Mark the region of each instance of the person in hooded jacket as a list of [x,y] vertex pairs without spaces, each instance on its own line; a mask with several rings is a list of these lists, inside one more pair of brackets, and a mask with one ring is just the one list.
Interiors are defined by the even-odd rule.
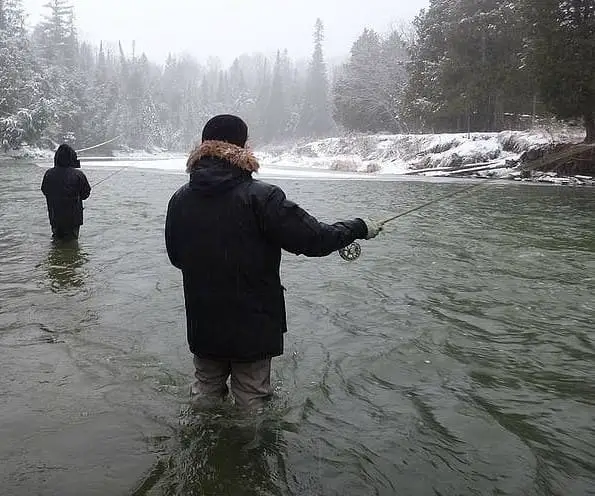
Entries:
[[357,239],[372,239],[382,229],[378,223],[357,219],[329,224],[320,222],[289,199],[279,187],[254,179],[251,175],[260,168],[257,159],[245,146],[248,135],[247,125],[238,116],[220,115],[211,119],[203,129],[202,142],[189,156],[186,167],[191,179],[175,192],[168,203],[165,227],[165,244],[170,263],[182,271],[185,304],[188,346],[194,357],[195,379],[190,393],[207,399],[224,398],[228,393],[227,380],[231,375],[231,388],[236,404],[242,407],[259,407],[273,394],[270,382],[271,359],[283,353],[284,334],[287,330],[285,300],[279,272],[282,250],[311,257],[323,257],[343,248]]
[[66,144],[61,144],[55,154],[54,159],[54,167],[47,170],[42,181],[41,190],[46,197],[49,221],[52,229],[53,237],[60,240],[78,239],[80,227],[83,223],[83,201],[89,198],[91,192],[91,188],[85,174],[79,170],[80,162],[74,149]]

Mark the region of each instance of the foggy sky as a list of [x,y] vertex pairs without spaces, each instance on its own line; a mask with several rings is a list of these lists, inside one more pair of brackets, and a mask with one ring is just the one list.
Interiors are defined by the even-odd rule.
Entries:
[[[121,40],[126,52],[130,52],[133,39],[138,53],[144,51],[150,59],[162,62],[170,52],[176,54],[186,52],[204,62],[209,55],[219,56],[225,65],[231,63],[237,54],[255,52],[273,53],[278,49],[287,48],[291,57],[308,57],[312,50],[312,33],[315,20],[319,16],[325,24],[325,56],[332,57],[346,55],[363,28],[367,26],[383,33],[393,24],[412,20],[419,10],[428,6],[428,0],[166,0],[74,0],[76,20],[80,38],[98,44],[101,40],[113,42]],[[47,10],[42,7],[49,0],[24,0],[29,25],[36,23]]]

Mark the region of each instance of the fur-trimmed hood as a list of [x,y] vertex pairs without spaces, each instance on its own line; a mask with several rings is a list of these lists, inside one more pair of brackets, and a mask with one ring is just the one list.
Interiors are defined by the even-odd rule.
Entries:
[[189,173],[201,168],[200,160],[208,157],[210,158],[221,159],[238,168],[248,172],[256,172],[259,168],[259,164],[257,159],[249,149],[243,148],[226,142],[218,141],[204,141],[192,151],[187,161],[186,170]]

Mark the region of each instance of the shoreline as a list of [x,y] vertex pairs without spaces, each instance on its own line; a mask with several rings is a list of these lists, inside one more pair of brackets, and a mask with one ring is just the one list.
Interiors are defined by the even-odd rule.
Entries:
[[[488,133],[420,135],[362,135],[337,137],[279,147],[264,146],[254,152],[262,166],[309,171],[348,173],[369,179],[388,177],[451,177],[461,179],[491,179],[518,182],[580,187],[595,187],[595,145],[591,146],[578,143],[578,136],[571,136],[563,129],[557,139],[550,133],[546,140],[541,130],[525,131],[505,131],[498,133]],[[81,152],[79,156],[81,162],[99,162],[105,164],[123,162],[154,162],[186,159],[187,152],[171,152],[159,149],[149,151],[124,148],[104,155]],[[52,150],[25,146],[18,150],[0,151],[0,163],[52,163],[54,154]]]

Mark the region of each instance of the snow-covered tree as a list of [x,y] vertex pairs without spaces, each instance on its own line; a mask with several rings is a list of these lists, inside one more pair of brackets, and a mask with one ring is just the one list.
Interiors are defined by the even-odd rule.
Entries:
[[349,130],[372,132],[388,131],[392,132],[402,130],[400,111],[401,102],[407,78],[406,67],[408,52],[399,34],[395,30],[383,38],[372,30],[366,29],[352,46],[350,59],[338,72],[334,84],[334,114],[335,120]]
[[329,97],[329,85],[327,75],[326,65],[324,59],[322,44],[324,40],[324,27],[321,19],[317,19],[314,31],[314,50],[306,82],[303,104],[297,131],[304,136],[322,136],[330,132],[334,128],[334,123],[331,115]]
[[35,41],[38,49],[43,58],[49,63],[67,67],[71,67],[75,64],[77,55],[77,42],[76,30],[74,22],[74,10],[70,0],[51,0],[45,6],[49,12],[44,16],[44,21],[39,24],[35,31]]
[[286,74],[285,66],[286,62],[278,50],[274,67],[268,103],[266,107],[264,122],[264,138],[267,140],[275,140],[284,136],[289,118],[288,111],[288,104],[285,92],[286,92],[285,86],[287,82],[284,77]]
[[515,113],[531,113],[535,91],[531,75],[522,66],[520,55],[523,48],[526,25],[518,4],[509,0],[431,0],[429,8],[418,16],[414,23],[416,30],[416,42],[413,46],[409,80],[404,108],[414,128],[444,130],[498,130],[503,124],[503,117],[506,112]]
[[540,94],[548,107],[557,116],[563,118],[583,118],[586,131],[586,143],[595,143],[595,2],[591,0],[522,0],[521,2],[529,32],[524,52],[524,57],[532,74],[538,82]]
[[25,21],[21,0],[0,0],[0,143],[3,149],[19,147],[23,141],[36,140],[42,112],[40,98],[40,78],[37,72],[34,58],[24,25]]

